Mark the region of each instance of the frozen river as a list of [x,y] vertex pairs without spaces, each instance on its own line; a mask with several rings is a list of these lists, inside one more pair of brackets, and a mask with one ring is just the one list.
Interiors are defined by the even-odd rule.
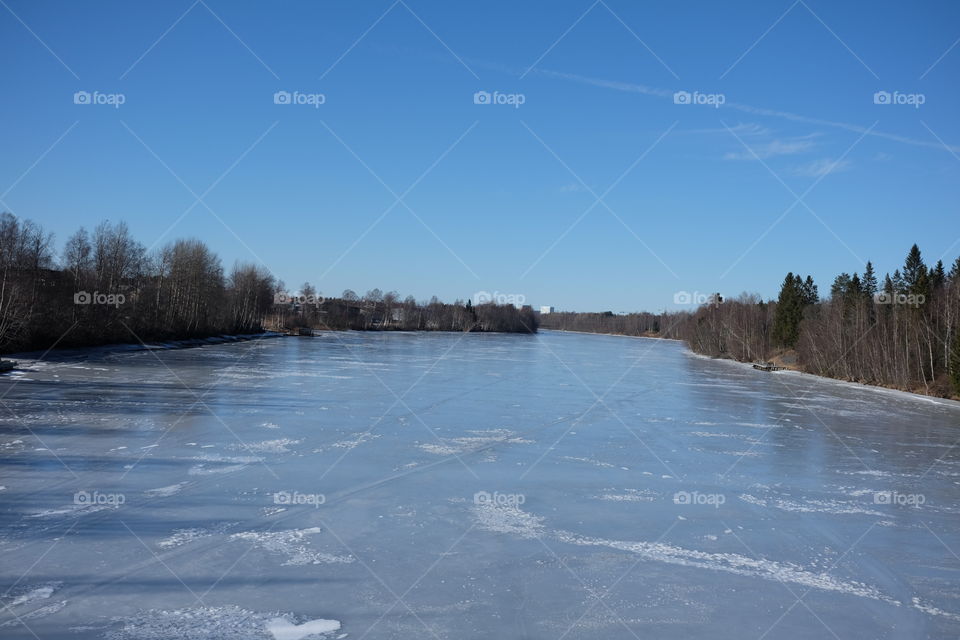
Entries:
[[24,371],[0,379],[0,638],[437,638],[710,638],[955,638],[960,636],[960,455],[960,404],[698,358],[675,342],[544,332],[537,336],[456,334],[332,334],[153,352],[98,352],[23,362]]

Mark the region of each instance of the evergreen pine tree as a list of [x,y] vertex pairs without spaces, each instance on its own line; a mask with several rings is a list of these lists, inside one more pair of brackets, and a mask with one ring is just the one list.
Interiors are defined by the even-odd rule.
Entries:
[[927,272],[925,268],[920,273],[916,283],[910,291],[917,296],[922,296],[922,301],[918,303],[922,305],[922,302],[930,299],[932,291],[932,283],[931,276],[932,272]]
[[932,290],[936,290],[943,286],[946,280],[946,277],[944,267],[942,260],[938,260],[935,266],[930,273],[930,283]]
[[832,284],[830,294],[832,299],[838,299],[845,295],[848,292],[851,280],[851,276],[844,272],[837,276]]
[[794,275],[791,271],[784,279],[778,299],[771,331],[775,344],[787,348],[792,348],[796,346],[799,336],[800,326],[805,307],[818,297],[816,286],[808,275],[806,282],[798,275]]
[[960,256],[958,256],[952,266],[948,276],[951,281],[956,281],[960,276]]
[[909,293],[918,293],[917,287],[921,280],[927,274],[927,269],[922,259],[921,253],[916,243],[911,248],[905,260],[903,271],[903,277],[905,288]]
[[863,292],[863,286],[858,274],[855,272],[850,279],[849,285],[847,291],[849,297],[853,300],[858,299]]
[[779,345],[785,345],[789,340],[790,329],[789,329],[791,309],[794,305],[793,272],[787,274],[782,284],[778,298],[771,330],[774,341]]
[[906,287],[904,279],[899,269],[896,269],[893,275],[892,282],[892,291],[897,293],[905,291]]
[[[897,291],[895,283],[888,272],[885,276],[882,291],[882,296],[878,296],[877,302],[887,303],[882,305],[885,309],[884,313],[890,313],[891,309],[891,304]],[[899,275],[896,272],[895,275]]]
[[863,289],[864,293],[872,299],[877,292],[878,288],[878,284],[872,263],[869,260],[866,264],[865,270],[862,281]]
[[803,301],[805,305],[815,304],[819,302],[818,288],[809,274],[805,280],[802,287],[803,297]]

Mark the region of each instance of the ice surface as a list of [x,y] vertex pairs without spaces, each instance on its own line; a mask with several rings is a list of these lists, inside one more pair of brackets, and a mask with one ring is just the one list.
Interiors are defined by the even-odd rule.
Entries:
[[0,637],[123,640],[349,638],[663,638],[668,640],[764,638],[960,638],[960,538],[960,404],[695,357],[675,342],[545,332],[539,335],[346,334],[213,345],[191,350],[91,351],[23,360],[26,376],[0,378],[0,394],[10,409],[0,421]]

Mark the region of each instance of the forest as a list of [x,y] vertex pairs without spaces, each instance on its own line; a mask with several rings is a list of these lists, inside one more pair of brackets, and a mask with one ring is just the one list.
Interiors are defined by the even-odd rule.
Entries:
[[497,304],[443,303],[434,298],[425,303],[375,289],[362,296],[346,290],[340,297],[324,299],[306,282],[293,294],[263,266],[238,262],[225,272],[218,256],[199,239],[178,239],[152,251],[136,240],[125,223],[104,221],[91,232],[81,228],[71,235],[57,254],[53,236],[36,223],[4,212],[0,217],[0,353],[120,343],[136,343],[229,334],[255,333],[268,329],[284,331],[301,327],[320,329],[536,332],[538,319],[532,309]]
[[774,361],[812,374],[945,397],[960,397],[960,257],[954,261],[948,272],[940,260],[932,266],[927,265],[918,246],[913,244],[902,266],[880,278],[871,262],[866,263],[863,273],[839,273],[822,297],[813,279],[789,272],[783,280],[777,300],[763,301],[760,296],[745,293],[732,300],[717,295],[693,312],[616,314],[610,313],[554,313],[541,316],[542,328],[668,338],[684,340],[695,353],[747,362]]

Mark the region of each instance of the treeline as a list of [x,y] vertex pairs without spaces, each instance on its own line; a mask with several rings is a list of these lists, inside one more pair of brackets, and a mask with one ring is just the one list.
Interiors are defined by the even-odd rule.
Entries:
[[346,290],[339,298],[321,298],[308,282],[300,288],[300,295],[278,294],[277,307],[267,326],[279,330],[295,330],[301,327],[313,329],[354,330],[459,331],[535,333],[539,324],[537,316],[529,305],[518,308],[510,304],[485,303],[474,306],[469,299],[464,303],[458,300],[451,304],[440,302],[435,296],[428,302],[418,302],[411,295],[402,300],[397,292],[384,293],[378,289],[373,289],[361,297],[351,290]]
[[644,312],[625,314],[615,314],[608,311],[599,313],[565,312],[554,312],[540,315],[541,326],[546,329],[652,337],[677,337],[671,334],[671,320],[678,314],[655,314]]
[[869,261],[862,273],[837,275],[823,299],[813,279],[789,272],[783,281],[777,301],[763,301],[759,296],[747,294],[726,301],[718,296],[693,312],[618,315],[608,314],[547,314],[541,319],[544,328],[681,338],[697,353],[743,361],[773,360],[819,375],[947,397],[960,396],[960,257],[946,270],[941,260],[929,267],[916,244],[910,250],[902,267],[880,279]]
[[[498,305],[443,304],[435,299],[419,304],[408,298],[400,303],[397,295],[371,292],[361,300],[351,293],[306,309],[286,295],[284,284],[276,280],[265,267],[239,262],[226,272],[218,256],[198,239],[177,240],[150,252],[132,236],[125,223],[102,222],[91,233],[82,228],[68,238],[58,255],[53,236],[37,224],[5,212],[0,215],[0,351],[6,352],[115,343],[133,343],[262,331],[268,324],[272,327],[302,326],[305,320],[315,326],[336,329],[413,329],[535,332],[537,321],[532,309]],[[300,294],[316,295],[312,288]]]

